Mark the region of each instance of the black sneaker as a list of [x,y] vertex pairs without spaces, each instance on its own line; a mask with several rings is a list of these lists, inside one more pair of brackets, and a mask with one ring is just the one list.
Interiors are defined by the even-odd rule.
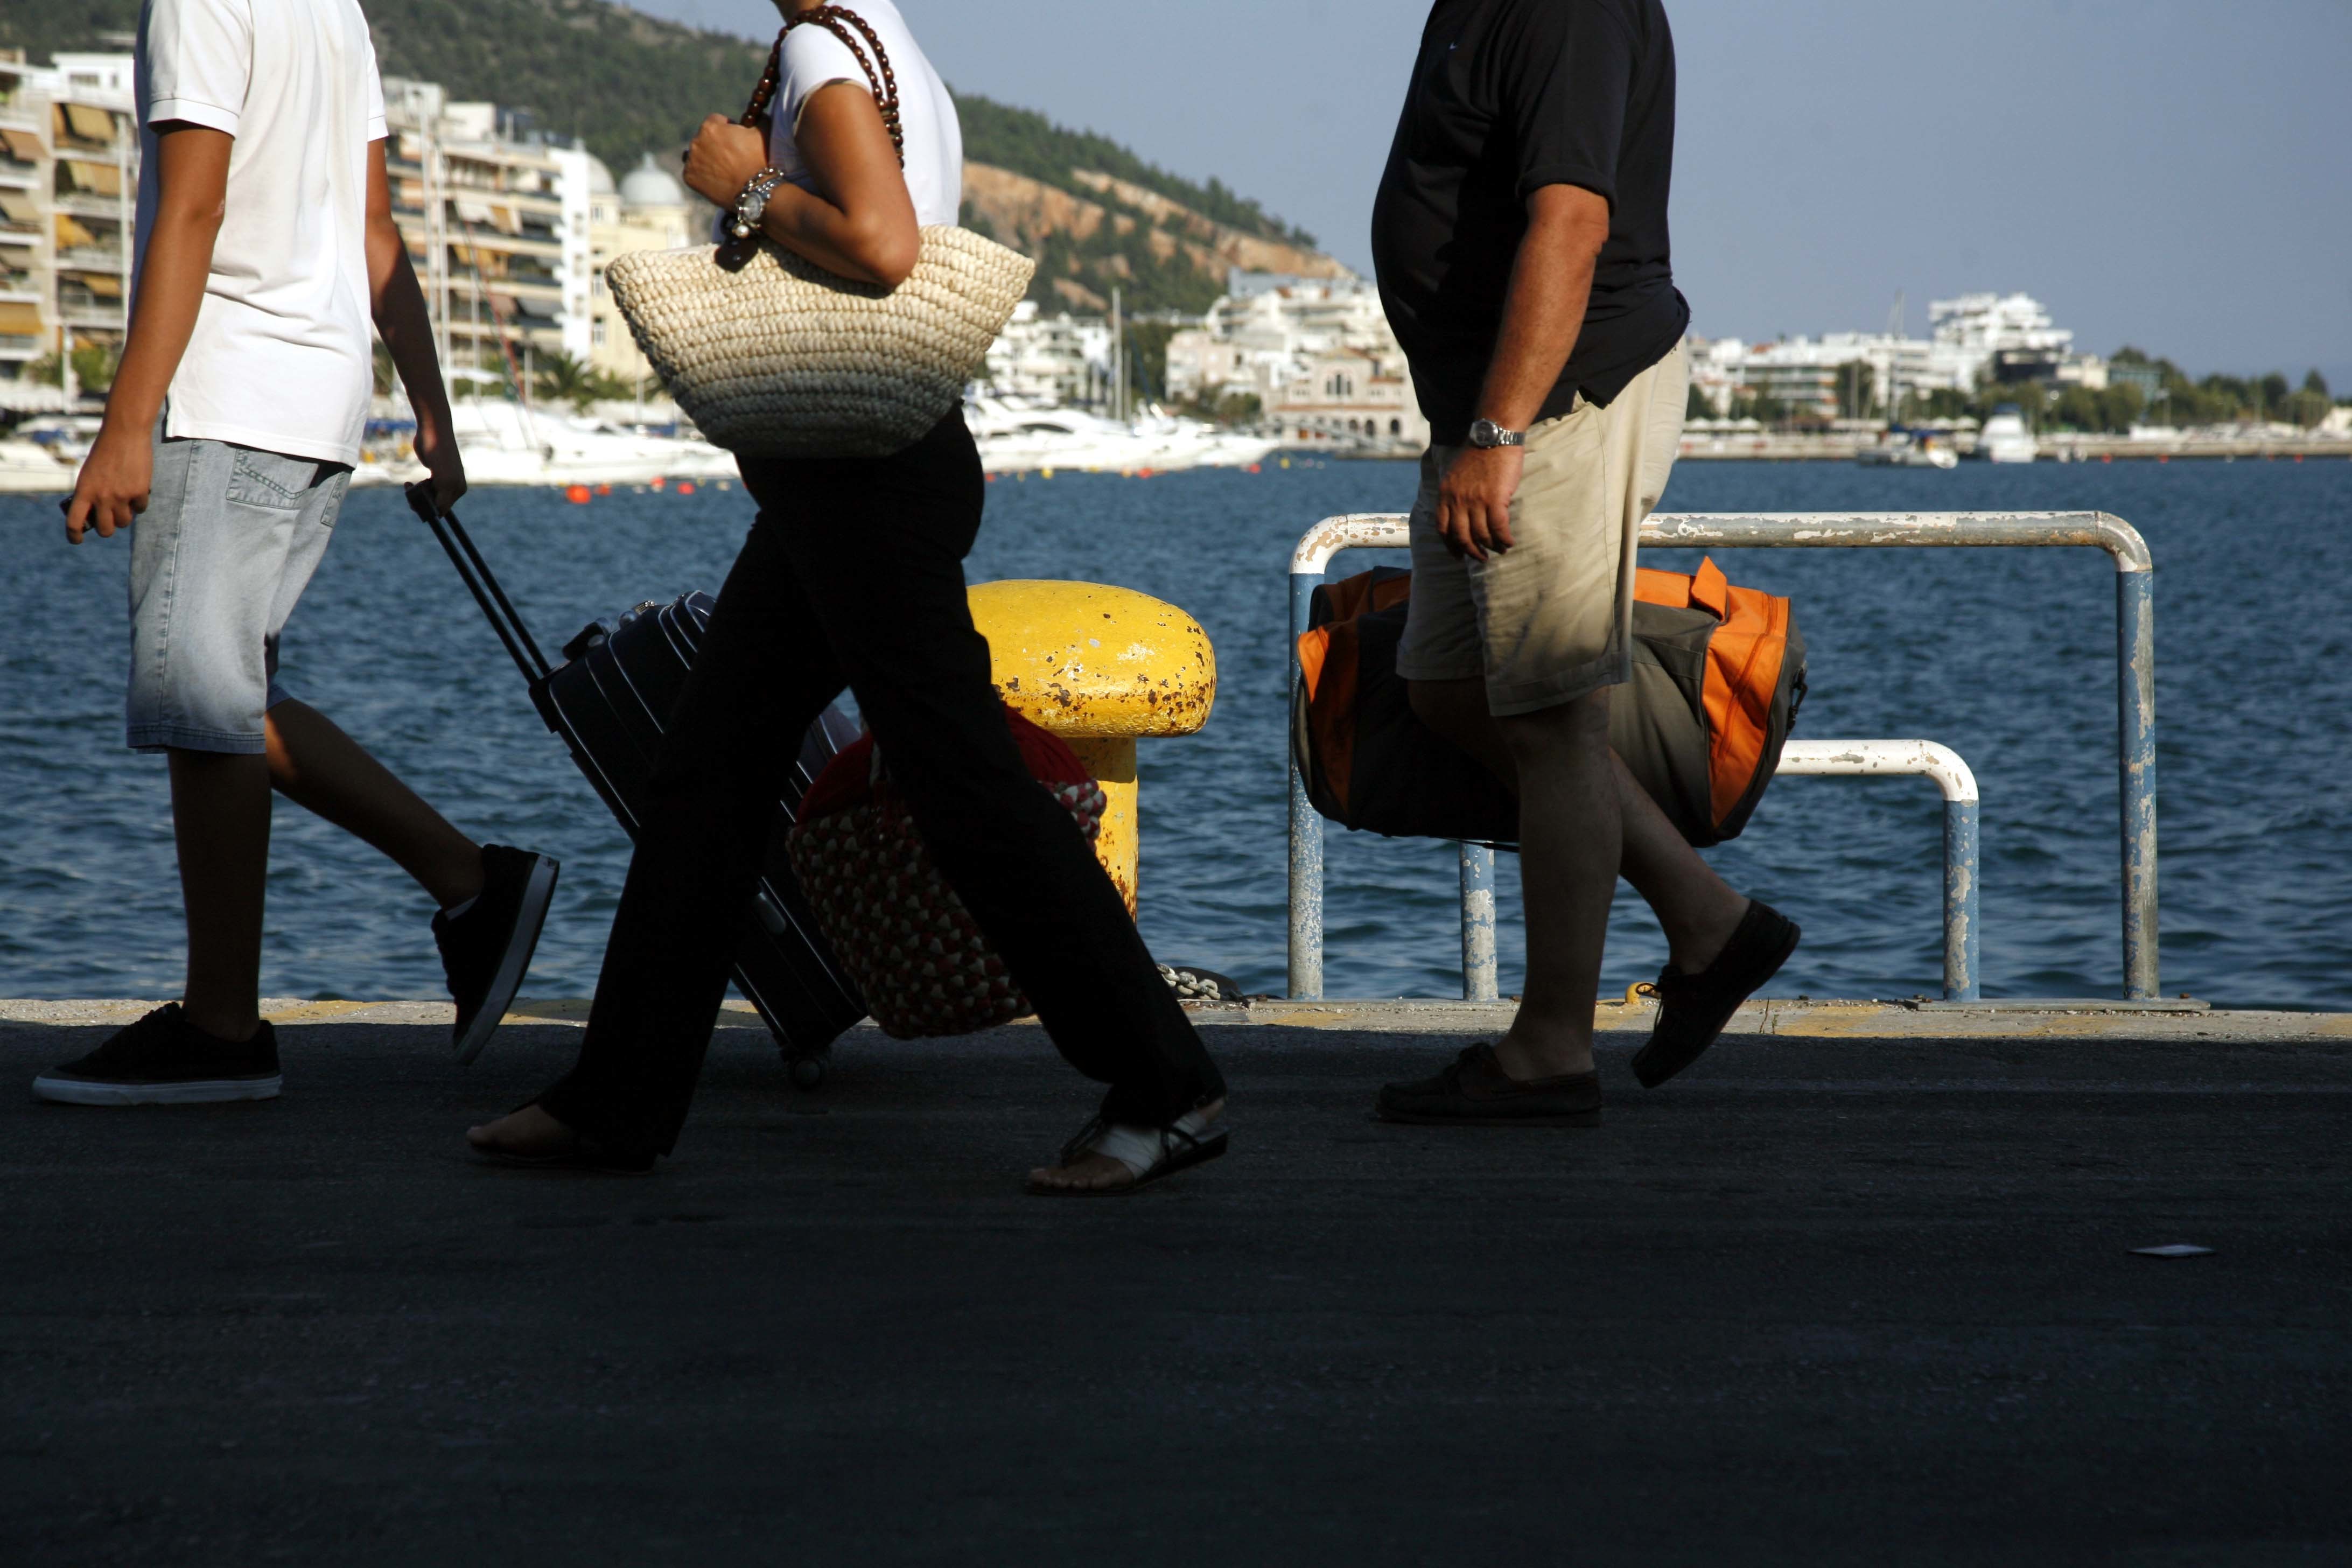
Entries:
[[1739,1005],[1776,973],[1797,948],[1801,929],[1759,900],[1752,900],[1738,927],[1708,968],[1696,974],[1685,974],[1669,964],[1649,990],[1659,1007],[1651,1037],[1632,1059],[1633,1070],[1644,1088],[1655,1088],[1688,1067],[1713,1044]]
[[431,926],[443,960],[448,988],[457,1006],[452,1049],[460,1064],[473,1062],[487,1044],[521,985],[551,903],[560,866],[546,855],[488,844],[482,851],[486,884],[478,898],[455,921],[436,911]]
[[1385,1086],[1377,1097],[1376,1114],[1382,1121],[1416,1124],[1539,1127],[1585,1127],[1598,1125],[1601,1121],[1602,1095],[1597,1071],[1527,1080],[1512,1079],[1502,1070],[1491,1043],[1482,1042],[1464,1049],[1454,1061],[1431,1079]]
[[221,1040],[186,1021],[177,1002],[156,1009],[116,1033],[93,1052],[39,1075],[32,1084],[36,1098],[58,1103],[93,1105],[185,1104],[265,1100],[278,1097],[282,1084],[273,1027],[265,1019],[253,1037],[242,1043]]

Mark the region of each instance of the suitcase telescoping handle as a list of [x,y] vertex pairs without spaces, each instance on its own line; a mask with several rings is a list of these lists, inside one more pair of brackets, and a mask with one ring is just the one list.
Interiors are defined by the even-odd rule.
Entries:
[[445,516],[436,511],[427,486],[418,483],[406,486],[404,493],[412,509],[427,523],[526,679],[534,686],[547,679],[551,672],[550,665],[454,511]]

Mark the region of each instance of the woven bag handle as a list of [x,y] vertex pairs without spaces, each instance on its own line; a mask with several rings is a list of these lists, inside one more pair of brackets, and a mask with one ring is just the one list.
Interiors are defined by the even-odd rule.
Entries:
[[[793,27],[814,23],[833,33],[856,58],[868,81],[902,169],[905,163],[904,139],[895,73],[881,40],[866,21],[846,6],[825,4],[792,17],[779,34],[759,83],[739,124],[758,130],[765,121],[780,83],[782,53],[786,37]],[[870,61],[859,39],[873,54]]]

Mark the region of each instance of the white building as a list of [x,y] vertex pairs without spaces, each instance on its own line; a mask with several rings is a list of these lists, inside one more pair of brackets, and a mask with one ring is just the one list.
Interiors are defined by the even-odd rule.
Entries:
[[1012,319],[988,352],[984,376],[992,390],[1058,405],[1093,405],[1105,398],[1113,380],[1111,331],[1108,321],[1097,317],[1044,316],[1035,301],[1025,300],[1016,306]]
[[586,153],[514,134],[509,122],[492,103],[449,101],[440,85],[389,77],[383,81],[390,133],[387,158],[396,218],[416,263],[436,325],[444,363],[486,369],[499,367],[509,352],[519,363],[535,352],[586,356],[592,345],[589,311],[591,163]]
[[587,167],[588,276],[583,325],[588,347],[579,356],[600,371],[642,385],[653,375],[605,282],[605,269],[614,258],[630,253],[681,247],[694,240],[693,201],[679,181],[646,153],[636,168],[617,183],[604,163],[583,152]]
[[1941,379],[1936,384],[1967,391],[1981,379],[2013,380],[2055,379],[2060,364],[2070,357],[2074,333],[2055,327],[2049,311],[2030,295],[1978,293],[1930,303],[1932,331],[1931,363]]
[[1757,344],[1735,339],[1693,339],[1693,383],[1720,416],[1729,413],[1735,397],[1743,394],[1767,395],[1792,412],[1835,417],[1843,388],[1848,405],[1855,400],[1844,367],[1857,363],[1869,368],[1873,405],[1884,414],[1891,386],[1905,397],[1941,390],[1971,392],[1983,381],[2039,380],[2097,389],[2108,384],[2105,361],[2072,353],[2073,332],[2056,328],[2047,310],[2029,295],[1980,293],[1931,303],[1932,337],[1925,341],[1895,333],[1837,332]]
[[[128,54],[66,54],[47,68],[30,64],[19,53],[0,58],[0,407],[23,410],[62,408],[74,386],[68,350],[119,353],[127,333],[133,215],[141,150],[132,118],[131,58]],[[58,364],[56,380],[29,374],[37,359]]]
[[1427,446],[1429,428],[1413,392],[1406,362],[1371,283],[1359,279],[1314,279],[1236,272],[1229,280],[1229,292],[1210,308],[1201,326],[1176,332],[1167,346],[1167,386],[1171,398],[1212,398],[1237,393],[1257,396],[1266,419],[1289,441],[1353,438],[1416,451]]

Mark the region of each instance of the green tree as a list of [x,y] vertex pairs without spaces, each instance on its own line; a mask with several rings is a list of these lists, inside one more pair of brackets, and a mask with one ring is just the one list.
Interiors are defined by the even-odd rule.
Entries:
[[593,402],[629,396],[632,389],[607,374],[586,364],[562,351],[533,352],[533,395],[550,402],[566,403],[583,412]]
[[1163,401],[1166,395],[1166,358],[1168,342],[1181,327],[1177,322],[1167,321],[1129,321],[1124,324],[1125,361],[1129,386],[1138,401]]
[[1874,374],[1873,367],[1864,361],[1853,361],[1838,367],[1836,386],[1839,415],[1843,418],[1858,419],[1868,417],[1875,405]]
[[2332,401],[2328,384],[2319,370],[2315,367],[2309,370],[2300,390]]
[[1709,420],[1717,416],[1713,405],[1700,387],[1694,385],[1689,388],[1686,399],[1685,421]]
[[[119,362],[119,353],[112,349],[87,343],[75,346],[72,354],[73,376],[79,391],[88,394],[110,390]],[[37,384],[62,385],[62,367],[58,354],[54,350],[26,364],[25,378]]]
[[1256,394],[1219,387],[1211,395],[1200,395],[1173,405],[1178,413],[1223,425],[1236,425],[1253,422],[1263,414],[1262,401]]

